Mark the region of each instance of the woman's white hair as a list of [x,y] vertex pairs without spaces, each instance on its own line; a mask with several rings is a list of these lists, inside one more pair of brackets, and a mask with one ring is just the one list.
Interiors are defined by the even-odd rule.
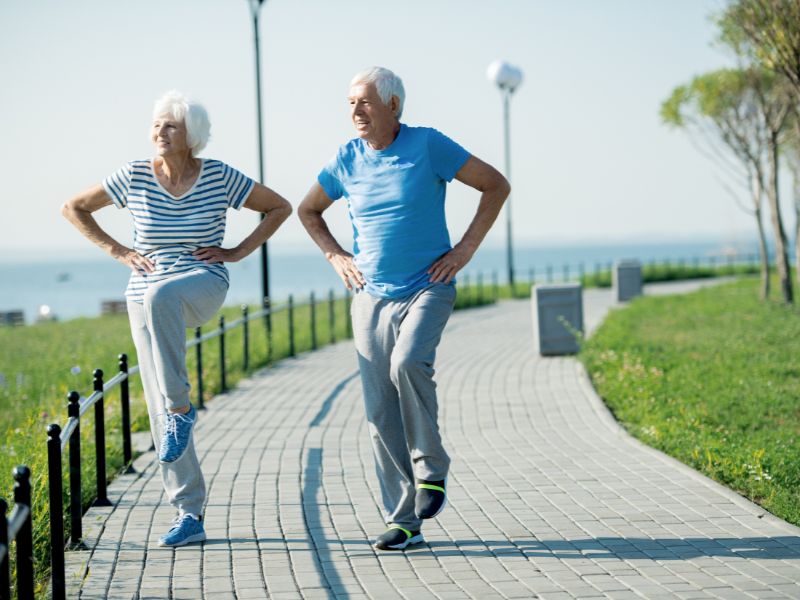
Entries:
[[366,84],[374,84],[378,94],[384,104],[389,105],[393,96],[397,97],[399,101],[398,110],[396,116],[399,120],[402,115],[405,97],[405,90],[401,79],[390,70],[385,68],[376,66],[364,70],[356,74],[351,81],[351,86],[361,83]]
[[210,137],[210,122],[207,111],[201,104],[190,99],[180,92],[173,90],[167,92],[155,102],[153,113],[154,119],[164,116],[170,116],[177,121],[183,121],[187,134],[187,143],[193,156],[197,156],[205,147]]

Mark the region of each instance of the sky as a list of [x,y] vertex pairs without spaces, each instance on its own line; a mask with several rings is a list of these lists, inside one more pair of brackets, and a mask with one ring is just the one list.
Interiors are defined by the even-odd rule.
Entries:
[[[503,170],[502,106],[500,93],[486,77],[487,66],[501,58],[521,68],[524,79],[511,101],[511,203],[516,244],[569,244],[602,241],[711,238],[733,245],[751,239],[754,226],[722,184],[720,175],[684,134],[661,124],[658,107],[674,88],[700,73],[734,64],[733,56],[714,44],[716,30],[709,17],[724,5],[722,0],[448,0],[266,0],[261,12],[262,72],[266,184],[297,205],[338,146],[354,136],[346,98],[351,75],[370,65],[385,65],[403,78],[407,94],[403,122],[435,127],[484,160]],[[253,34],[248,0],[75,0],[5,0],[0,5],[0,165],[4,219],[0,220],[0,255],[15,260],[23,256],[101,255],[59,215],[61,203],[101,180],[129,160],[153,156],[148,136],[154,99],[176,88],[204,103],[210,113],[213,137],[202,155],[220,159],[254,177],[258,177]],[[451,237],[458,240],[477,209],[478,193],[456,182],[449,186],[447,208]],[[272,252],[315,251],[295,215],[273,238]],[[124,243],[132,242],[130,215],[111,206],[96,213],[102,226]],[[257,224],[254,212],[230,214],[225,246],[234,245]],[[335,235],[348,246],[351,238],[344,204],[336,204],[326,214]],[[498,247],[506,242],[503,215],[485,241]]]

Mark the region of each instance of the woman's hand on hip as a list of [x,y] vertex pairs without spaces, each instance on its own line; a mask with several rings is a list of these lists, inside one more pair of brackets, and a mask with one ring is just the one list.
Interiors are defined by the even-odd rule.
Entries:
[[154,262],[132,249],[125,248],[119,255],[114,257],[120,262],[124,264],[137,273],[143,275],[154,272],[155,268]]
[[211,264],[229,262],[237,262],[243,258],[236,248],[228,249],[217,247],[205,247],[196,249],[192,254],[196,258],[207,264]]

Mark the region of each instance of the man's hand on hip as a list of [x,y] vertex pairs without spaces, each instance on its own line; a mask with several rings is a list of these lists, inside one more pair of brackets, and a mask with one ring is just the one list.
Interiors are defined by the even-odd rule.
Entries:
[[358,289],[362,289],[366,283],[363,275],[354,264],[353,255],[345,252],[338,253],[336,252],[328,252],[324,254],[344,283],[348,290]]
[[459,243],[450,251],[441,257],[429,268],[428,272],[431,283],[449,283],[455,276],[469,261],[474,253],[474,251]]

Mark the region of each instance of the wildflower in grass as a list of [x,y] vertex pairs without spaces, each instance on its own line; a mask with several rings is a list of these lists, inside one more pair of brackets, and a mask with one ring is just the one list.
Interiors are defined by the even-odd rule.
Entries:
[[78,366],[73,366],[70,370],[70,371],[73,375],[77,375],[81,373],[81,368]]

